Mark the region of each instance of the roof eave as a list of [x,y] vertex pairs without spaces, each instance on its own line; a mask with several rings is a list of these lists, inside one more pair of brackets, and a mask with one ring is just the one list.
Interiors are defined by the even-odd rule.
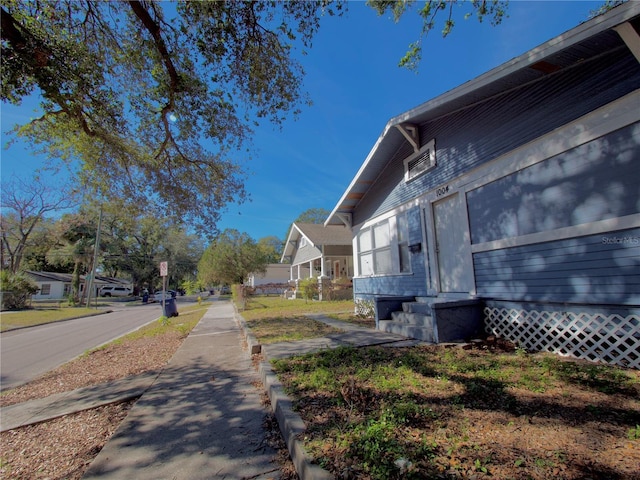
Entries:
[[385,140],[390,130],[403,123],[409,122],[413,119],[439,107],[500,80],[517,71],[530,66],[560,51],[578,43],[592,36],[623,24],[640,14],[640,2],[627,2],[602,15],[589,20],[525,53],[457,87],[389,120],[380,136],[344,193],[325,221],[325,226],[336,220],[346,224],[338,215],[352,212],[354,207],[350,207],[349,211],[340,211],[340,208],[350,195],[368,167],[372,159]]

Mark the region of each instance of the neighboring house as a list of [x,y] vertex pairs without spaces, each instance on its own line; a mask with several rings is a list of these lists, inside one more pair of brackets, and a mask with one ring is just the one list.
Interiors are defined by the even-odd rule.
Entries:
[[478,77],[391,120],[327,220],[327,226],[341,222],[352,230],[354,251],[354,300],[375,306],[377,327],[440,343],[471,336],[481,327],[533,350],[546,350],[640,368],[640,73],[640,2],[627,2]]
[[333,279],[342,278],[351,278],[353,274],[352,231],[343,225],[331,225],[325,226],[321,224],[299,223],[294,222],[291,227],[281,259],[281,263],[286,263],[290,270],[289,280],[294,281],[311,277],[320,277]]
[[[39,291],[31,297],[34,300],[60,300],[68,298],[72,290],[73,275],[66,273],[47,272],[25,271],[39,287]],[[96,276],[94,283],[95,292],[92,294],[92,298],[96,297],[100,287],[107,285],[114,285],[132,287],[131,282],[110,277],[106,277]],[[80,289],[81,295],[84,291],[85,285],[85,277],[81,275],[80,282]]]
[[255,289],[261,293],[269,294],[270,293],[276,293],[281,294],[287,289],[290,276],[290,266],[288,265],[277,263],[279,264],[268,264],[265,273],[253,273],[249,275],[248,280],[245,285]]

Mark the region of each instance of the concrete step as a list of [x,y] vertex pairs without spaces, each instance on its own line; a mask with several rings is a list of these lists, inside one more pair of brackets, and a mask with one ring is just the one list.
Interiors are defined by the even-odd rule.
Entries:
[[421,327],[428,326],[433,324],[433,320],[431,316],[419,313],[410,313],[403,311],[398,311],[396,312],[392,312],[391,316],[391,320],[399,323],[403,323],[417,326]]
[[431,343],[435,343],[435,335],[431,326],[419,326],[391,320],[379,320],[379,330],[390,333],[401,335],[405,337],[412,338]]
[[432,304],[425,302],[403,302],[402,307],[404,312],[409,313],[413,313],[425,315],[432,315]]

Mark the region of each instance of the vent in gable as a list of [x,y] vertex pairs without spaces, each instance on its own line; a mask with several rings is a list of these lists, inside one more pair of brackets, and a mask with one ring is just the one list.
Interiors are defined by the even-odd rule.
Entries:
[[436,166],[435,144],[435,140],[432,140],[426,144],[415,154],[404,160],[405,181],[411,180],[430,170]]

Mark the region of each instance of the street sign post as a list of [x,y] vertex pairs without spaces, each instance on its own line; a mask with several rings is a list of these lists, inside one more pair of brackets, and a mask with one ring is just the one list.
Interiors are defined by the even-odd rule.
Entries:
[[163,280],[162,297],[162,310],[164,316],[166,303],[165,304],[166,290],[166,278],[168,274],[168,262],[166,261],[162,261],[164,262],[160,262],[160,274]]

